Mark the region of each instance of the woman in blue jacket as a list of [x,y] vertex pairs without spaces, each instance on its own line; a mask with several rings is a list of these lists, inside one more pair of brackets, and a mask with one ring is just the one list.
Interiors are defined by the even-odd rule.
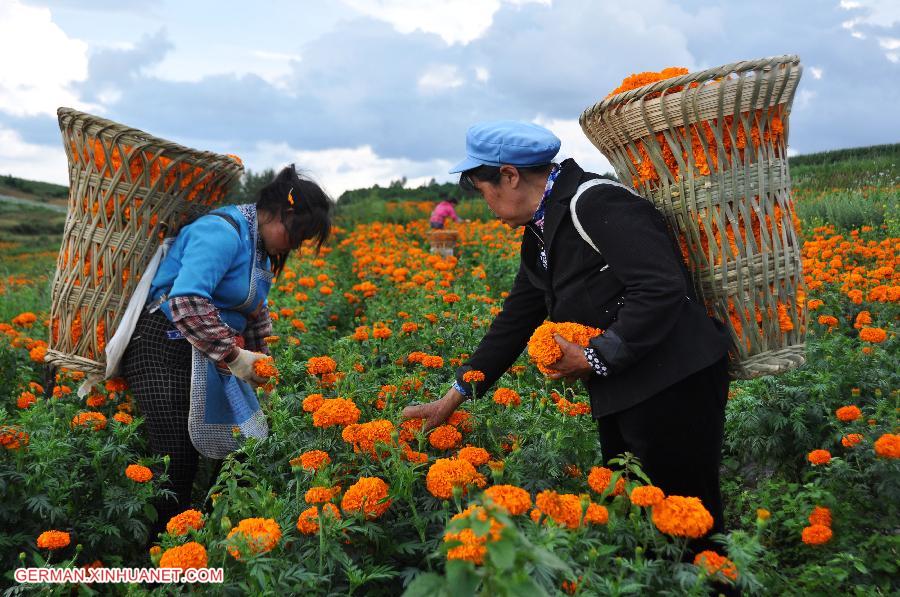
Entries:
[[298,175],[293,165],[284,169],[260,192],[256,204],[222,206],[181,229],[155,273],[145,306],[123,358],[122,370],[144,417],[152,453],[169,457],[168,475],[176,500],[160,500],[156,505],[158,517],[150,536],[152,541],[172,516],[189,508],[191,491],[198,466],[198,452],[219,460],[237,447],[233,429],[237,426],[245,437],[265,438],[269,430],[256,397],[255,387],[267,381],[255,376],[253,362],[269,353],[264,339],[272,330],[266,297],[274,277],[282,271],[289,253],[308,240],[320,247],[328,238],[331,225],[331,201],[317,184]]

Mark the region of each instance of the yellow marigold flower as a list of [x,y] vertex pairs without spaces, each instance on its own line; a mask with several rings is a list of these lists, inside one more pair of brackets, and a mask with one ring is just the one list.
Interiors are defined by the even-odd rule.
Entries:
[[586,509],[584,516],[584,524],[607,524],[609,517],[608,509],[605,506],[591,502]]
[[811,525],[803,529],[801,537],[803,542],[808,545],[820,545],[829,542],[833,535],[832,531],[829,527],[822,525]]
[[[608,487],[613,475],[613,471],[606,467],[593,467],[590,472],[588,478],[588,485],[596,492],[602,494]],[[620,476],[616,483],[615,487],[612,493],[615,496],[623,494],[625,490],[625,478]]]
[[159,561],[159,568],[178,568],[182,570],[206,568],[208,563],[207,553],[203,545],[192,541],[180,546],[173,547],[165,551]]
[[[281,538],[281,529],[273,519],[255,518],[248,518],[240,521],[238,525],[231,530],[226,538],[230,539],[236,535],[235,539],[241,538],[246,542],[251,555],[263,553],[270,551],[277,545]],[[242,555],[237,545],[233,544],[228,547],[228,551],[235,559],[242,560]]]
[[863,327],[859,333],[860,340],[872,343],[881,343],[885,341],[887,337],[887,333],[884,329],[875,327]]
[[669,496],[652,508],[652,520],[656,527],[663,533],[675,536],[697,538],[704,536],[713,527],[713,518],[697,497]]
[[67,547],[70,543],[70,534],[66,532],[55,530],[48,530],[39,535],[36,542],[38,548],[42,549],[53,550],[61,549]]
[[101,413],[93,411],[86,411],[76,414],[71,421],[71,426],[73,429],[79,427],[89,427],[94,431],[98,431],[105,428],[107,424],[107,418]]
[[300,466],[305,469],[315,471],[325,465],[331,463],[331,458],[326,452],[319,450],[313,450],[302,453],[298,458],[291,460],[291,466]]
[[888,458],[895,459],[900,458],[900,435],[897,434],[885,433],[875,441],[874,448],[877,456],[884,458]]
[[540,512],[554,520],[556,523],[569,528],[575,528],[579,526],[581,519],[582,512],[581,501],[577,495],[571,494],[560,494],[551,490],[546,490],[541,492],[536,496],[535,501],[536,507]]
[[179,536],[187,534],[190,529],[199,530],[204,527],[203,514],[195,509],[190,509],[172,517],[166,525],[166,530],[170,535]]
[[132,464],[126,467],[125,473],[128,478],[139,483],[145,483],[149,481],[153,478],[153,472],[147,467],[142,465]]
[[553,373],[552,367],[562,356],[562,351],[554,337],[555,333],[570,341],[586,348],[590,339],[602,333],[600,329],[569,322],[563,323],[545,322],[535,330],[528,342],[528,354],[541,372],[545,374]]
[[[315,534],[319,531],[318,516],[319,512],[317,506],[313,506],[303,511],[299,516],[296,527],[301,533],[309,535]],[[334,504],[327,503],[322,506],[323,515],[330,516],[336,520],[340,520],[341,516],[339,510]]]
[[849,405],[838,408],[835,412],[837,418],[843,422],[850,422],[859,419],[862,415],[861,410],[856,405]]
[[472,370],[466,371],[463,375],[463,381],[467,383],[481,382],[485,380],[485,374],[478,370]]
[[511,485],[495,485],[484,490],[484,495],[495,504],[505,510],[511,515],[520,515],[528,512],[532,505],[532,501],[529,492],[521,488]]
[[811,451],[808,455],[808,459],[811,464],[816,465],[820,465],[827,464],[831,458],[831,454],[827,450],[821,449]]
[[473,464],[473,466],[477,467],[487,463],[490,459],[490,454],[483,448],[471,446],[467,446],[459,450],[457,457],[461,459],[466,460]]
[[360,412],[356,405],[350,400],[338,397],[333,399],[325,399],[322,404],[313,414],[313,424],[317,427],[327,428],[336,425],[346,426],[357,422],[360,416]]
[[519,394],[513,390],[508,388],[498,388],[493,395],[493,401],[498,404],[508,406],[517,406],[521,404],[521,398]]
[[665,496],[663,491],[655,486],[650,485],[635,487],[632,491],[630,496],[630,501],[635,505],[642,507],[649,507],[657,505],[664,500]]
[[832,523],[832,516],[829,508],[820,506],[816,506],[808,518],[810,525],[821,525],[830,527]]
[[455,448],[462,441],[462,434],[456,428],[451,425],[446,424],[440,426],[433,430],[429,436],[429,443],[438,450],[447,450]]
[[711,550],[704,550],[696,555],[693,564],[705,570],[707,574],[714,575],[720,572],[726,577],[736,582],[738,575],[737,569],[733,562],[727,558]]
[[374,519],[379,517],[387,510],[391,503],[388,497],[389,486],[385,481],[377,477],[361,477],[357,482],[349,487],[342,498],[341,507],[345,512],[360,512],[368,519]]
[[429,469],[426,475],[426,487],[431,494],[440,499],[448,499],[452,497],[454,487],[459,487],[464,495],[467,491],[469,486],[474,485],[482,488],[486,483],[484,477],[478,473],[470,462],[458,459],[438,459]]
[[333,487],[313,487],[306,491],[304,498],[307,503],[312,504],[317,504],[330,502],[332,499],[340,493],[340,486],[335,486]]

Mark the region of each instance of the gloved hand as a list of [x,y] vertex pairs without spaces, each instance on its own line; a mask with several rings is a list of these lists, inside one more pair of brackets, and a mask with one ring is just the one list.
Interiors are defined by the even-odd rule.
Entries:
[[254,389],[258,386],[265,384],[268,380],[257,375],[254,371],[253,364],[258,360],[265,357],[267,355],[250,351],[240,348],[237,355],[233,360],[224,362],[233,375],[251,384]]

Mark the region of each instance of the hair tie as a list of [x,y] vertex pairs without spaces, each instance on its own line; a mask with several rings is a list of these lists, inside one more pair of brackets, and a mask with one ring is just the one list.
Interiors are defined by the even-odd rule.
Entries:
[[288,203],[292,206],[294,205],[294,200],[292,195],[293,191],[293,188],[290,189],[287,199]]

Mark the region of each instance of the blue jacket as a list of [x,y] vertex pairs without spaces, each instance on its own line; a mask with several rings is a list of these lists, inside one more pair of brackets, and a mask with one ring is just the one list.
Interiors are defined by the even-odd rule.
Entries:
[[[239,332],[245,330],[246,317],[233,309],[243,303],[248,296],[251,270],[255,249],[248,221],[235,206],[225,206],[197,219],[180,231],[153,279],[147,302],[153,301],[166,292],[169,299],[182,296],[196,296],[209,299],[219,311],[223,322]],[[240,234],[226,219],[211,214],[216,212],[228,214],[239,226]],[[164,301],[160,307],[171,321],[172,317],[168,304]],[[265,257],[265,262],[257,266],[267,271],[270,267],[269,260]]]

